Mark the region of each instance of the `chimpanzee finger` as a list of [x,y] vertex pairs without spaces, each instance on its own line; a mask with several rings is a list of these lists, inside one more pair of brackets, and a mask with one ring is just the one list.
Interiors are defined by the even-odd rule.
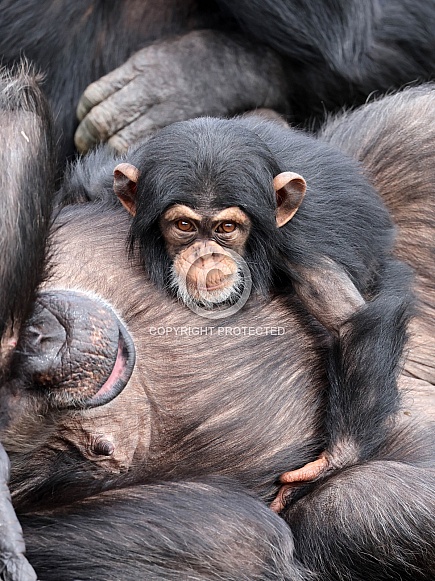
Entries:
[[166,47],[165,43],[160,43],[141,50],[134,54],[125,64],[93,83],[86,89],[81,98],[77,110],[77,116],[81,122],[75,134],[75,143],[78,150],[83,153],[100,141],[106,141],[112,135],[133,121],[147,110],[150,105],[164,101],[172,94],[176,94],[187,90],[178,66],[174,59],[168,59],[165,51]]
[[0,443],[0,563],[2,578],[6,581],[36,581],[37,577],[33,569],[24,556],[25,548],[22,533],[22,529],[12,505],[11,498],[7,483],[9,476],[9,460],[3,447]]
[[152,136],[157,129],[152,119],[145,115],[144,115],[129,125],[128,125],[111,137],[109,138],[108,143],[113,149],[121,153],[123,153],[134,143],[139,140]]
[[79,125],[75,135],[75,143],[78,150],[84,153],[99,141],[106,141],[120,130],[129,125],[146,112],[152,102],[157,98],[165,98],[164,90],[157,96],[154,90],[144,90],[143,86],[147,84],[144,77],[136,77],[124,87],[111,95],[101,103],[97,105],[90,111]]
[[108,143],[112,148],[120,152],[124,152],[133,144],[139,140],[150,137],[158,130],[172,123],[200,115],[203,110],[197,110],[193,104],[190,106],[180,105],[180,102],[168,101],[151,107],[143,114],[131,123],[126,125],[115,134],[109,138]]
[[5,568],[2,573],[3,573],[3,578],[6,581],[37,581],[37,576],[33,568],[24,556],[25,555],[19,555],[15,557],[9,557],[5,564]]
[[131,81],[138,73],[130,59],[126,63],[89,85],[85,90],[81,97],[77,106],[76,114],[79,121],[82,121],[92,108],[100,103],[117,91],[121,89]]
[[[97,142],[106,140],[134,122],[152,106],[163,105],[163,109],[157,109],[150,118],[155,118],[152,130],[169,124],[174,121],[182,120],[201,115],[225,115],[259,106],[273,107],[282,102],[283,91],[286,91],[286,80],[281,87],[275,78],[286,79],[280,62],[272,52],[252,46],[248,51],[244,40],[205,31],[197,31],[186,35],[148,46],[134,54],[127,63],[86,90],[79,109],[79,117],[86,113],[76,131],[75,142],[79,151],[84,152]],[[125,149],[125,143],[132,142],[132,137],[125,138],[121,136],[114,141],[116,148]],[[128,128],[126,135],[133,134],[133,130]],[[96,105],[89,110],[89,106],[98,101]]]

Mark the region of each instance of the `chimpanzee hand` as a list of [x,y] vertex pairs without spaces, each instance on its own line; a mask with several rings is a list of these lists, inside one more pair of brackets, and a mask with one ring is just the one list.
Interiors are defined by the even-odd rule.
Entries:
[[265,47],[253,46],[246,40],[213,31],[203,30],[149,46],[137,52],[123,65],[90,85],[85,91],[78,105],[77,113],[80,123],[75,136],[75,143],[80,152],[84,152],[100,141],[108,141],[113,148],[122,151],[138,139],[151,134],[156,130],[173,122],[203,115],[223,116],[259,107],[268,107],[282,110],[286,108],[286,83],[279,57]]
[[37,577],[33,569],[24,556],[25,548],[22,534],[22,530],[13,508],[9,490],[7,484],[9,477],[9,460],[3,447],[0,443],[0,579],[3,581],[36,581]]

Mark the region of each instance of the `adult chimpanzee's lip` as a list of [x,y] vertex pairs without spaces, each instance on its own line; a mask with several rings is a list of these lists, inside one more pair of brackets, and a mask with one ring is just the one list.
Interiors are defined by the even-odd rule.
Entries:
[[120,322],[119,324],[119,336],[117,356],[112,370],[108,378],[93,396],[85,402],[84,407],[91,408],[101,406],[106,404],[116,397],[124,389],[130,378],[134,368],[135,362],[135,350],[133,340],[128,332]]
[[106,404],[116,397],[126,386],[131,376],[135,361],[135,351],[133,341],[128,331],[110,305],[92,296],[76,291],[57,289],[52,291],[42,291],[22,336],[22,352],[23,364],[32,383],[32,387],[56,409],[76,409],[91,408]]

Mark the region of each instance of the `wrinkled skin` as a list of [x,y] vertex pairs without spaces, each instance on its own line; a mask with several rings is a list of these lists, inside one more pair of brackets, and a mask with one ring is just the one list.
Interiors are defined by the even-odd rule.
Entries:
[[[239,34],[232,18],[222,14],[214,1],[179,0],[125,0],[113,3],[102,0],[77,0],[72,3],[67,0],[1,0],[0,53],[3,66],[12,66],[24,56],[45,75],[44,89],[54,116],[60,162],[75,154],[74,135],[77,125],[76,110],[81,96],[90,84],[113,71],[112,75],[98,86],[89,88],[80,105],[80,116],[84,115],[88,108],[102,101],[85,119],[77,136],[77,144],[81,150],[87,149],[104,135],[114,147],[123,148],[134,139],[178,119],[184,119],[201,114],[230,114],[268,105],[284,112],[287,105],[287,79],[280,59],[274,52]],[[117,67],[126,64],[117,74]]]
[[82,402],[84,406],[104,405],[121,391],[125,384],[121,377],[129,377],[134,363],[134,347],[128,334],[114,313],[105,305],[78,293],[58,291],[54,293],[40,293],[33,314],[23,331],[22,341],[26,348],[26,356],[23,362],[23,367],[34,389],[48,389],[51,405],[57,408],[73,407]]
[[[242,35],[239,47],[232,51],[236,59],[231,59],[216,33],[216,51],[208,51],[200,41],[196,55],[182,39],[165,39],[155,47],[140,50],[126,62],[88,87],[81,98],[78,107],[79,126],[76,135],[76,143],[80,150],[90,149],[98,140],[107,141],[122,152],[140,137],[146,137],[162,126],[195,115],[213,115],[217,105],[223,110],[223,94],[232,95],[233,100],[227,112],[242,112],[254,94],[251,90],[256,72],[262,70],[266,59],[271,63],[267,76],[271,95],[262,103],[264,93],[259,90],[256,106],[265,106],[272,96],[280,93],[279,110],[288,114],[294,123],[308,123],[311,128],[324,119],[325,111],[338,111],[345,105],[352,106],[364,103],[371,94],[380,94],[416,81],[433,79],[435,9],[427,0],[392,0],[388,2],[349,0],[338,0],[329,3],[318,0],[217,0],[216,4],[223,11],[225,31],[232,27]],[[275,74],[277,65],[283,68],[287,86],[282,86],[282,78]],[[213,106],[208,99],[211,89],[217,96]],[[244,95],[236,90],[243,82],[246,88]],[[231,36],[227,41],[230,45],[236,38]],[[245,56],[240,58],[242,46]],[[259,59],[258,46],[263,56]],[[232,78],[234,87],[227,81]]]
[[[160,128],[175,122],[205,114],[223,116],[258,107],[282,108],[285,75],[278,60],[269,49],[253,47],[248,51],[244,43],[219,33],[210,31],[196,31],[184,36],[152,45],[137,52],[123,65],[88,87],[79,101],[77,115],[81,122],[75,134],[75,143],[78,150],[83,153],[99,142],[106,141],[116,150],[123,152],[133,143],[154,133]],[[227,76],[231,70],[231,83]]]
[[2,569],[1,573],[2,577],[5,581],[32,581],[36,579],[36,574],[24,556],[25,548],[21,527],[18,522],[13,508],[9,490],[7,484],[9,480],[9,461],[3,446],[0,445],[0,464],[1,468],[0,477],[0,520],[3,530],[0,542],[0,551],[2,555]]

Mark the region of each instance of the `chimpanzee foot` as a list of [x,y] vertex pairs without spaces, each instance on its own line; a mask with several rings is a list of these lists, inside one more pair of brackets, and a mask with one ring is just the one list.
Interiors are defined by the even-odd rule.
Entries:
[[24,556],[25,548],[20,524],[16,516],[13,508],[9,491],[7,484],[9,477],[9,460],[2,445],[0,443],[0,579],[3,581],[36,581],[37,577],[33,569]]
[[301,468],[283,473],[280,477],[280,481],[283,485],[280,489],[276,497],[272,502],[270,507],[274,512],[279,513],[284,509],[286,502],[291,490],[301,483],[310,482],[316,479],[327,471],[330,465],[329,457],[327,453],[323,452],[317,460],[308,463]]

